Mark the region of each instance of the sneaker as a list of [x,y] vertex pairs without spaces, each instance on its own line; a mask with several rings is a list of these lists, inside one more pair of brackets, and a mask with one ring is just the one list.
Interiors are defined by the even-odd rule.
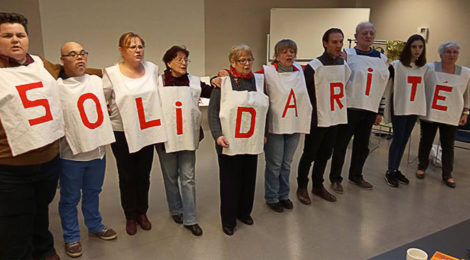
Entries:
[[112,240],[117,238],[117,234],[113,229],[105,227],[102,231],[92,234],[94,235],[101,239],[106,240]]
[[409,179],[398,170],[397,170],[393,173],[395,174],[395,178],[400,182],[404,184],[409,184]]
[[79,242],[65,243],[65,250],[67,255],[71,257],[78,257],[82,255],[82,247],[80,242],[78,241]]
[[361,188],[365,189],[369,189],[369,190],[373,189],[373,185],[361,178],[361,179],[356,180],[350,179],[350,182],[356,185]]
[[265,203],[274,211],[279,213],[283,212],[284,209],[280,202],[274,203],[267,203],[269,202]]
[[281,200],[279,201],[282,206],[286,209],[293,209],[293,204],[291,200],[289,199],[285,199],[287,200]]
[[395,172],[390,173],[388,170],[385,175],[385,180],[388,185],[395,188],[399,187],[399,183],[396,175]]

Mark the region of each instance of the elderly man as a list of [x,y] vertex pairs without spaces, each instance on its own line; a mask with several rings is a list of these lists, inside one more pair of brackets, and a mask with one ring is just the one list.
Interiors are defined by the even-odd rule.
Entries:
[[89,232],[104,240],[114,240],[117,236],[115,231],[103,225],[101,215],[99,211],[99,195],[103,183],[105,170],[105,145],[115,141],[107,111],[101,80],[98,76],[85,74],[88,52],[79,44],[75,42],[66,42],[61,49],[61,60],[64,65],[58,80],[59,90],[65,125],[65,137],[60,140],[60,157],[61,167],[60,182],[61,186],[59,208],[66,252],[70,257],[79,257],[82,253],[82,248],[80,242],[80,233],[77,215],[77,205],[82,198],[82,212]]
[[319,57],[311,61],[306,67],[304,73],[308,91],[313,110],[311,124],[310,133],[305,136],[305,143],[303,153],[299,162],[298,175],[298,185],[297,196],[300,202],[307,205],[311,203],[307,190],[308,176],[312,162],[315,161],[312,172],[312,193],[328,201],[332,202],[336,201],[336,197],[327,191],[323,185],[323,175],[328,161],[332,154],[335,141],[340,125],[347,123],[346,102],[344,87],[351,73],[350,69],[341,56],[344,36],[343,32],[337,28],[331,28],[324,33],[322,41],[325,52]]
[[1,120],[0,129],[0,259],[59,259],[54,248],[53,237],[48,228],[49,224],[48,207],[55,195],[60,168],[58,154],[58,139],[64,135],[62,115],[57,84],[51,74],[57,75],[57,71],[48,63],[44,64],[39,57],[28,54],[29,41],[27,29],[27,19],[22,15],[14,13],[0,13],[0,116]]
[[369,153],[368,148],[372,125],[380,123],[382,117],[378,113],[379,106],[389,75],[386,56],[371,47],[375,38],[375,28],[373,24],[368,22],[357,24],[355,36],[358,44],[353,48],[345,49],[344,55],[352,72],[351,76],[346,86],[348,124],[339,127],[331,165],[330,180],[332,184],[332,189],[339,193],[343,193],[341,173],[344,162],[347,147],[353,135],[354,137],[349,174],[349,180],[358,186],[365,189],[372,189],[373,187],[370,183],[364,180],[362,172],[364,164]]

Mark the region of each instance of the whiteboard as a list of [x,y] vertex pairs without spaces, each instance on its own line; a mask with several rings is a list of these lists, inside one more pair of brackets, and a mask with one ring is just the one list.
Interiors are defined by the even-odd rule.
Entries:
[[270,19],[269,51],[269,61],[274,57],[274,46],[279,40],[286,39],[293,39],[297,44],[298,49],[297,56],[297,61],[308,61],[321,55],[324,51],[322,43],[322,37],[325,31],[333,27],[340,28],[344,34],[344,47],[347,48],[347,38],[354,38],[355,29],[357,25],[362,22],[369,21],[370,8],[271,8]]

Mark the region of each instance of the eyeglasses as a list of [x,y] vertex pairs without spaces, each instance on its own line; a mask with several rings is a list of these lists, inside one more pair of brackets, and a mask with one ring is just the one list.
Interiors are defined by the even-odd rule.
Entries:
[[446,54],[457,54],[458,56],[459,52],[458,50],[450,51],[452,50],[447,50],[443,52]]
[[64,54],[60,56],[64,57],[68,57],[77,58],[80,56],[85,57],[88,55],[88,52],[84,50],[81,50],[81,51],[77,53],[78,52],[73,51],[68,53],[69,54]]
[[187,58],[179,58],[181,57],[173,59],[175,60],[175,62],[182,64],[183,64],[183,62],[187,64],[191,62],[191,60]]
[[254,59],[241,59],[236,61],[239,63],[244,64],[249,63],[253,63],[254,61]]
[[131,50],[134,50],[139,49],[137,50],[142,50],[146,47],[142,45],[133,45],[125,47]]

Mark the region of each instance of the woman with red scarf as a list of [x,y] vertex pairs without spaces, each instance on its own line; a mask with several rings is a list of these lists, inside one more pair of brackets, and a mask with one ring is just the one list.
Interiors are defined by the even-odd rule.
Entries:
[[248,225],[254,224],[251,215],[253,205],[255,186],[258,154],[262,153],[265,139],[265,124],[267,111],[269,104],[268,98],[264,93],[264,76],[260,74],[253,75],[252,71],[253,57],[251,50],[247,45],[240,45],[233,48],[228,56],[231,66],[228,71],[229,77],[222,77],[221,88],[212,91],[208,114],[210,128],[216,144],[216,148],[218,156],[220,183],[221,211],[222,224],[224,233],[228,235],[233,235],[237,219]]
[[[164,143],[159,143],[155,145],[160,161],[164,181],[167,200],[170,213],[175,223],[182,224],[196,236],[200,236],[203,232],[197,222],[196,207],[195,168],[196,152],[199,142],[203,137],[201,126],[201,113],[198,106],[199,96],[209,98],[213,87],[201,82],[198,77],[188,74],[187,70],[189,51],[183,47],[173,46],[164,53],[163,60],[167,68],[159,79],[159,90],[164,113],[163,117],[165,124],[168,141]],[[176,115],[175,110],[180,111],[180,122]]]

